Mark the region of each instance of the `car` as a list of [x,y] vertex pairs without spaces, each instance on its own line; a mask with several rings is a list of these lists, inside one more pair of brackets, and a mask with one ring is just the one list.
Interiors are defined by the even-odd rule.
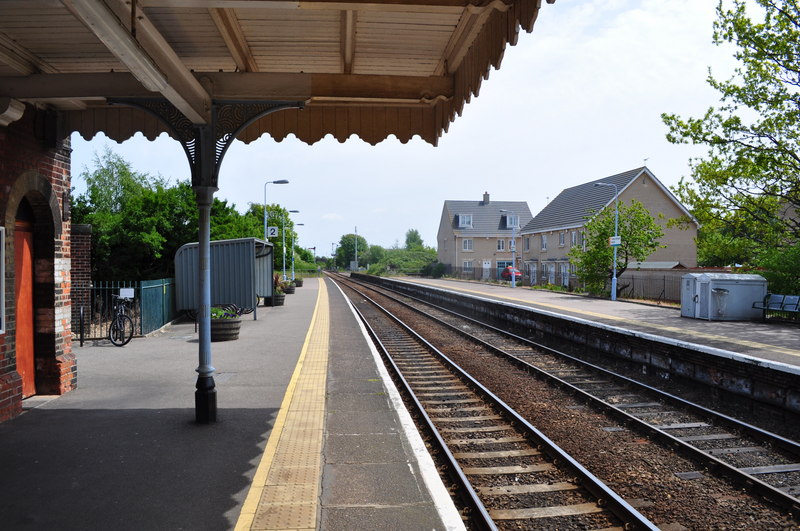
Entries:
[[505,280],[512,280],[512,273],[514,278],[518,281],[522,279],[522,273],[517,269],[511,266],[508,266],[501,271],[501,278]]

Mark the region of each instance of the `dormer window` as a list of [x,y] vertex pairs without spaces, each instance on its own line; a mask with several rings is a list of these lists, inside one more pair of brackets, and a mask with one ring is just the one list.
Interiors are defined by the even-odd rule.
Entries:
[[472,221],[472,214],[458,214],[458,228],[473,228]]
[[517,215],[506,215],[506,228],[519,228],[519,216]]

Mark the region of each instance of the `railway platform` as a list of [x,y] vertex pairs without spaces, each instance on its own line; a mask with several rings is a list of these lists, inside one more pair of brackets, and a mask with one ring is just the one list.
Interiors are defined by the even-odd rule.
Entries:
[[408,415],[342,294],[330,280],[308,279],[281,307],[257,308],[257,320],[244,316],[239,340],[211,344],[218,400],[218,422],[210,425],[194,424],[194,369],[197,365],[197,338],[193,323],[175,324],[150,337],[136,339],[121,349],[104,340],[73,347],[81,370],[77,390],[62,396],[36,396],[25,401],[23,415],[0,425],[0,519],[5,529],[26,530],[145,529],[240,530],[308,529],[459,529],[462,523]]
[[[217,423],[204,426],[194,424],[194,369],[197,365],[197,339],[193,323],[175,324],[150,337],[136,339],[121,349],[101,340],[73,349],[81,368],[78,389],[61,397],[39,396],[25,400],[25,414],[0,425],[0,521],[11,530],[131,529],[256,530],[293,529],[459,529],[462,523],[407,413],[344,297],[330,280],[309,279],[280,307],[258,308],[257,319],[244,318],[239,340],[212,344],[219,407]],[[681,318],[679,310],[485,284],[440,280],[408,279],[442,288],[537,307],[541,310],[659,335],[794,366],[800,365],[800,327],[775,323],[712,322]]]
[[475,296],[534,307],[541,310],[642,333],[660,336],[679,342],[692,344],[728,352],[733,356],[746,356],[785,365],[789,370],[800,371],[800,324],[775,321],[766,322],[754,321],[710,321],[682,317],[679,308],[668,306],[658,306],[628,301],[613,301],[576,295],[563,292],[554,292],[519,286],[513,290],[509,285],[442,279],[409,278],[403,280]]

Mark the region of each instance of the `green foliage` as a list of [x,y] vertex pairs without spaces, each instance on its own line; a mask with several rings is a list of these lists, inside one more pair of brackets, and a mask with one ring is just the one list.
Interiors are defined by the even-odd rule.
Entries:
[[[283,253],[284,245],[283,231],[285,228],[285,242],[287,247],[286,262],[288,267],[291,262],[291,253],[290,249],[293,237],[296,244],[298,238],[294,228],[294,223],[288,210],[276,204],[269,204],[267,208],[267,226],[278,227],[278,236],[267,240],[273,244],[274,258],[274,266],[276,270],[283,268]],[[248,232],[244,235],[235,237],[251,237],[264,238],[264,229],[263,222],[264,208],[263,204],[250,203],[248,211],[243,216],[247,221],[242,223]],[[312,261],[313,257],[307,260]]]
[[422,248],[418,248],[413,250],[399,249],[387,249],[385,257],[380,263],[386,274],[419,274],[437,260],[437,252],[432,249]]
[[386,254],[386,250],[382,247],[378,245],[370,245],[367,252],[363,255],[364,265],[369,264],[376,264],[382,262],[385,258]]
[[800,264],[800,243],[779,249],[764,250],[758,257],[757,267],[745,269],[746,271],[763,275],[768,281],[771,292],[789,294],[800,294],[800,275],[798,275],[798,264]]
[[368,252],[368,245],[366,239],[351,233],[342,236],[339,243],[339,246],[336,251],[335,260],[336,266],[343,269],[349,269],[351,261],[355,260],[356,245],[357,246],[359,267],[367,263],[364,259]]
[[422,269],[421,274],[432,278],[441,278],[444,274],[446,269],[445,265],[437,261],[428,264]]
[[[692,162],[692,182],[682,180],[674,191],[702,225],[698,241],[699,262],[703,265],[739,265],[768,267],[772,278],[800,277],[800,262],[777,259],[782,254],[793,255],[800,240],[800,221],[797,214],[800,202],[800,79],[796,74],[800,68],[800,9],[796,0],[732,0],[718,4],[713,40],[718,44],[731,43],[738,47],[734,57],[740,62],[732,78],[721,82],[710,75],[707,82],[720,93],[721,101],[717,108],[710,108],[702,117],[685,119],[669,114],[662,116],[670,130],[667,138],[674,143],[689,143],[708,146],[707,157]],[[754,1],[764,20],[751,20],[747,9]]]
[[409,251],[414,250],[422,249],[424,247],[422,238],[419,232],[415,229],[410,229],[406,232],[405,239],[405,249]]
[[211,307],[210,312],[211,319],[236,319],[240,317],[235,313],[230,312],[222,308],[218,307]]
[[[164,179],[136,173],[124,159],[107,148],[101,155],[95,155],[94,168],[81,174],[87,185],[87,191],[73,199],[73,222],[92,225],[92,256],[93,278],[100,280],[142,280],[174,276],[174,258],[177,251],[184,244],[198,241],[198,212],[195,195],[190,183],[185,181],[169,187]],[[211,240],[251,237],[263,238],[263,205],[252,205],[244,215],[238,213],[234,205],[215,197],[211,207]],[[269,225],[282,226],[281,218],[286,215],[287,246],[291,242],[294,226],[285,209],[276,205],[268,205]],[[276,265],[282,260],[282,238],[274,238]],[[314,258],[305,250],[300,254],[311,262]]]
[[74,200],[73,222],[93,225],[92,254],[93,278],[125,280],[159,278],[171,275],[174,270],[174,254],[181,245],[197,239],[197,210],[192,189],[186,182],[169,189],[163,179],[135,173],[126,161],[106,148],[102,155],[95,155],[95,168],[92,172],[84,171],[81,176],[87,182],[87,192]]
[[[569,252],[570,262],[576,266],[578,279],[585,284],[588,291],[592,293],[604,292],[606,281],[613,277],[613,248],[609,246],[608,239],[615,234],[615,211],[613,204],[588,220],[584,235],[586,239],[585,252],[581,246],[574,246]],[[621,276],[630,261],[643,261],[659,247],[659,240],[663,235],[663,229],[640,202],[634,199],[630,204],[619,202],[619,233],[622,243],[617,249],[617,277]],[[618,293],[625,287],[618,285]]]

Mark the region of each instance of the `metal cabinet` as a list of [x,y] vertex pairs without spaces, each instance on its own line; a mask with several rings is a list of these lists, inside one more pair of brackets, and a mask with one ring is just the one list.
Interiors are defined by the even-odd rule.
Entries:
[[753,320],[761,318],[762,312],[752,307],[754,302],[763,300],[767,292],[767,280],[760,275],[748,274],[706,273],[690,273],[682,276],[681,287],[681,315],[685,317],[710,320]]

